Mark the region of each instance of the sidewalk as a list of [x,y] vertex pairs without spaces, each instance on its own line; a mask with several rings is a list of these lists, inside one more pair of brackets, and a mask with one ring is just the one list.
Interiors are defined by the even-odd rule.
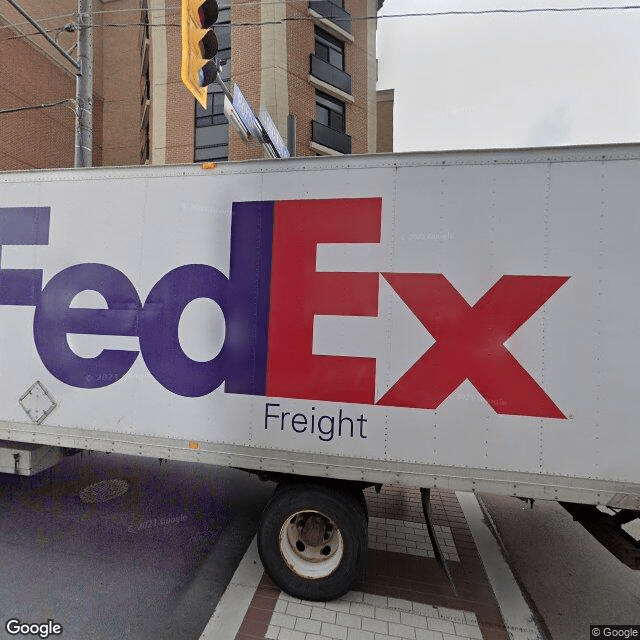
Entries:
[[[468,520],[474,519],[475,534],[483,519],[467,508],[466,515],[458,496],[452,492],[431,490],[432,521],[456,589],[455,594],[444,572],[435,559],[425,524],[418,490],[386,486],[378,496],[372,488],[365,492],[369,510],[369,552],[364,582],[356,589],[337,601],[322,603],[301,601],[281,592],[265,574],[250,548],[244,568],[239,567],[237,580],[232,581],[230,589],[240,589],[246,604],[241,606],[242,598],[230,592],[226,604],[221,601],[202,638],[249,640],[469,640],[538,640],[542,638],[532,622],[532,617],[509,571],[505,581],[506,563],[489,550],[482,559]],[[497,584],[496,592],[508,592],[505,602],[499,603],[494,592]],[[520,618],[504,609],[513,606],[514,596]],[[508,630],[505,619],[510,621]]]

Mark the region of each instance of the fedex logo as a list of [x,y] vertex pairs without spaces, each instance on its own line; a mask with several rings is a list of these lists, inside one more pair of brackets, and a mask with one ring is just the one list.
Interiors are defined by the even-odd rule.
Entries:
[[[436,341],[380,399],[375,400],[376,358],[313,354],[314,316],[377,316],[379,312],[379,273],[316,272],[316,248],[323,243],[379,243],[381,239],[381,198],[242,202],[233,204],[229,277],[209,264],[187,264],[163,274],[142,303],[133,282],[122,272],[106,264],[88,263],[73,265],[56,274],[42,287],[42,270],[0,268],[0,305],[35,306],[33,332],[36,349],[46,369],[61,382],[80,388],[104,387],[123,377],[140,355],[152,376],[169,391],[188,398],[206,395],[224,384],[226,393],[435,409],[467,379],[499,414],[562,418],[564,414],[503,344],[568,281],[564,276],[503,276],[473,305],[468,303],[442,273],[382,273],[384,278]],[[184,353],[178,338],[178,323],[187,304],[199,298],[210,298],[220,306],[226,321],[225,341],[219,353],[207,362],[195,362]],[[47,245],[49,241],[50,208],[0,208],[0,245]],[[67,333],[138,337],[140,350],[105,349],[95,358],[80,358],[68,346]],[[106,301],[108,309],[80,309],[69,306],[76,295],[85,290],[98,291]]]

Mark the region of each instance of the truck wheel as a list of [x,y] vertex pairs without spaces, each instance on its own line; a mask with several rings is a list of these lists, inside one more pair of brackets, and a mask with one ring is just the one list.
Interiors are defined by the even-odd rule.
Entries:
[[266,572],[282,590],[295,597],[308,600],[330,600],[342,596],[356,583],[362,579],[367,551],[367,521],[361,502],[355,493],[313,484],[286,484],[280,485],[264,509],[258,531],[258,549]]

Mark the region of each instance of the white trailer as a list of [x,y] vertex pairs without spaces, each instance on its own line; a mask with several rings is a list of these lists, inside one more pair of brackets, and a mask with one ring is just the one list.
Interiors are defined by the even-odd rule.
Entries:
[[[259,544],[265,568],[283,588],[303,598],[331,598],[345,592],[361,574],[366,550],[366,512],[361,487],[386,483],[488,492],[561,501],[626,563],[638,567],[639,547],[619,526],[640,513],[640,295],[639,258],[640,146],[431,153],[228,163],[207,170],[197,165],[0,173],[0,436],[9,457],[1,470],[25,474],[44,465],[28,461],[35,443],[57,451],[86,449],[235,466],[281,482],[259,526]],[[617,516],[604,515],[595,505],[612,508]]]

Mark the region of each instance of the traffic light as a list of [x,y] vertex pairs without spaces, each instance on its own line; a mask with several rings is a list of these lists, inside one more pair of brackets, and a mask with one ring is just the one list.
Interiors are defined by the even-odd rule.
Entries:
[[217,79],[217,64],[214,58],[218,50],[218,42],[213,27],[218,17],[218,5],[216,0],[182,0],[182,57],[181,74],[182,82],[203,107],[207,109],[207,86]]

